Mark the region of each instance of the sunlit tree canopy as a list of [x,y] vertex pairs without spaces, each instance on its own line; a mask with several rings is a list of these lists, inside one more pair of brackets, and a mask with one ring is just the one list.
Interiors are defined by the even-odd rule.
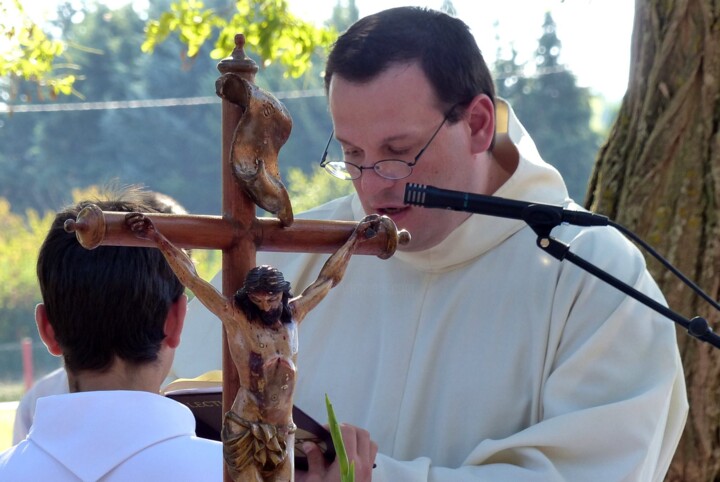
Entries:
[[0,0],[0,81],[4,84],[0,91],[4,91],[12,97],[17,79],[33,81],[38,85],[38,97],[49,95],[52,99],[59,94],[70,95],[77,76],[67,72],[70,66],[59,62],[66,48],[64,42],[50,37],[28,14],[19,0]]
[[[144,42],[137,48],[152,54],[158,45],[171,38],[177,38],[185,48],[177,54],[185,61],[196,57],[204,45],[212,43],[211,58],[220,59],[229,55],[234,47],[234,38],[237,33],[243,33],[253,53],[258,55],[262,66],[277,62],[284,67],[286,76],[297,77],[303,75],[312,64],[312,54],[328,47],[338,33],[334,27],[319,27],[292,14],[289,9],[287,0],[236,1],[229,7],[212,7],[199,0],[179,0],[169,4],[165,11],[154,12],[164,7],[150,6]],[[30,14],[29,6],[33,4],[19,0],[0,0],[0,92],[6,100],[14,98],[18,81],[31,81],[38,86],[37,98],[49,98],[76,93],[72,86],[81,74],[72,63],[70,51],[87,47],[69,44],[60,25],[54,25],[46,19]],[[58,4],[59,9],[69,5]]]
[[149,20],[147,26],[147,37],[141,48],[146,52],[152,52],[156,45],[174,34],[187,48],[186,53],[187,57],[194,57],[205,43],[215,38],[214,48],[210,54],[212,58],[219,59],[228,55],[234,49],[234,38],[237,33],[244,33],[247,42],[261,58],[264,66],[277,61],[287,68],[286,74],[297,78],[304,73],[311,64],[311,56],[316,49],[329,46],[337,34],[333,28],[320,28],[293,15],[289,10],[287,0],[263,0],[259,1],[239,0],[234,3],[234,11],[208,8],[200,0],[181,0],[171,4],[169,10],[162,13],[158,18]]

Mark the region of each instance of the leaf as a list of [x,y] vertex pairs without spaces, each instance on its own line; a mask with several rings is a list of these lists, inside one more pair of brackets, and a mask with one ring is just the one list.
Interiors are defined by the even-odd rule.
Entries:
[[306,72],[311,65],[311,54],[317,50],[327,48],[337,36],[337,32],[331,27],[318,27],[293,15],[289,10],[287,0],[263,0],[255,2],[248,0],[237,0],[234,4],[234,13],[205,8],[202,2],[180,0],[171,4],[169,12],[163,12],[158,20],[148,20],[146,27],[146,37],[142,47],[143,52],[150,53],[173,33],[186,47],[188,57],[196,56],[202,47],[215,35],[217,35],[210,57],[216,59],[225,58],[233,52],[235,33],[245,34],[247,49],[259,54],[261,66],[276,62],[285,66],[287,76],[299,77]]
[[343,440],[341,431],[334,412],[332,405],[327,394],[325,396],[328,415],[328,422],[330,427],[330,431],[337,458],[340,466],[340,474],[341,482],[354,482],[355,478],[354,465],[354,460],[352,463],[348,463],[348,459]]
[[6,5],[0,0],[0,38],[5,39],[0,45],[0,79],[11,84],[19,79],[25,79],[36,83],[39,87],[47,88],[51,96],[61,93],[71,93],[75,77],[68,75],[62,75],[58,72],[60,68],[57,62],[65,52],[66,48],[64,41],[50,39],[47,33],[40,28],[25,12],[20,2],[16,1]]

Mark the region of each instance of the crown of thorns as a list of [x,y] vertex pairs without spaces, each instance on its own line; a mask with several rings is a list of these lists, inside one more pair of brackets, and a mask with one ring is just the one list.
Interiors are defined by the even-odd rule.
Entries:
[[245,292],[255,292],[260,291],[272,293],[283,292],[290,290],[290,283],[284,279],[283,273],[271,266],[263,265],[251,269],[246,276],[242,289]]

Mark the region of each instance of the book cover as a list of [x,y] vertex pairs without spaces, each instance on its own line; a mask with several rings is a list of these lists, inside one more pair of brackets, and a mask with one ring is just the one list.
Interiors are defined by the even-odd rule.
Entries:
[[[220,371],[212,371],[193,379],[178,379],[167,385],[162,391],[164,395],[186,405],[192,412],[196,421],[196,436],[221,441],[221,433],[223,416],[222,407],[222,376]],[[296,469],[307,470],[307,460],[301,445],[306,441],[312,441],[320,447],[326,461],[330,463],[335,459],[335,453],[330,432],[319,423],[295,405],[293,411],[293,421],[297,427],[294,451]]]

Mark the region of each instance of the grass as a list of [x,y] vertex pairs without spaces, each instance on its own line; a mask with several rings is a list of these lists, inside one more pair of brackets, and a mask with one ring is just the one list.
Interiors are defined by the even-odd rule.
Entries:
[[4,450],[12,445],[12,434],[15,415],[15,411],[14,404],[6,402],[18,401],[25,392],[23,383],[0,382],[0,451]]
[[19,382],[15,383],[11,382],[0,382],[0,402],[17,401],[21,398],[25,391],[24,384]]
[[12,436],[15,413],[14,405],[7,403],[0,403],[0,452],[8,448],[12,445]]

